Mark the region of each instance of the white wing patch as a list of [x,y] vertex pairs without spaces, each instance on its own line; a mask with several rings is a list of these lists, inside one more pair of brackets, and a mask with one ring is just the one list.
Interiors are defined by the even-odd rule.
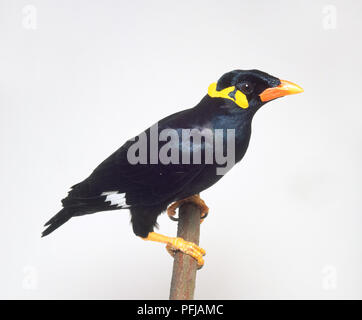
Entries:
[[116,205],[119,207],[126,205],[126,202],[125,193],[120,193],[117,191],[108,191],[102,193],[101,196],[106,196],[105,202],[111,202],[110,205]]

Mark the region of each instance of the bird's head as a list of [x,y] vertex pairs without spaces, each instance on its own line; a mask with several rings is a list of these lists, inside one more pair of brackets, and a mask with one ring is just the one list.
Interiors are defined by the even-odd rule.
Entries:
[[225,74],[216,82],[211,84],[208,89],[208,95],[213,98],[223,98],[233,102],[232,105],[236,105],[241,108],[255,111],[267,102],[286,95],[294,94],[303,92],[303,89],[297,85],[291,82],[285,80],[281,80],[264,72],[257,70],[235,70]]

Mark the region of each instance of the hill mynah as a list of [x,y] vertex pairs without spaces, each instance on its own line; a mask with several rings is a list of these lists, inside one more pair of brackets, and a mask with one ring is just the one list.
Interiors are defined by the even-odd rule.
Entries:
[[[63,208],[44,225],[48,227],[41,236],[46,236],[73,217],[109,210],[129,209],[134,233],[143,239],[165,243],[169,253],[179,250],[195,258],[199,266],[203,265],[204,250],[195,244],[179,238],[169,237],[153,232],[158,216],[166,210],[172,219],[176,210],[183,202],[193,202],[201,208],[201,220],[205,218],[208,212],[207,205],[199,198],[199,193],[216,183],[232,166],[243,158],[249,143],[253,116],[264,104],[279,97],[303,92],[302,88],[291,82],[280,79],[258,70],[234,70],[223,75],[219,80],[208,87],[207,93],[195,107],[178,112],[163,119],[137,136],[128,141],[99,165],[88,178],[72,187],[66,198],[62,200]],[[231,154],[232,158],[231,164],[225,162],[225,150]]]

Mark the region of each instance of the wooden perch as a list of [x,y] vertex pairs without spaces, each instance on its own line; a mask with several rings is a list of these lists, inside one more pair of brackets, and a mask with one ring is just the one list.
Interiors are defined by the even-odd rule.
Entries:
[[[170,300],[192,300],[194,296],[197,266],[196,260],[190,256],[179,251],[175,253],[170,293]],[[200,230],[200,208],[192,203],[184,203],[179,209],[179,216],[177,236],[183,238],[184,240],[192,242],[198,245],[199,244]]]

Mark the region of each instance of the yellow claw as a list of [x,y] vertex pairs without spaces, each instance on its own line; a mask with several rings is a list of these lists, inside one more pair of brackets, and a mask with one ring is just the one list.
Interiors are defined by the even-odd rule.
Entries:
[[173,238],[166,246],[167,251],[169,252],[171,256],[175,257],[175,254],[178,250],[192,257],[196,260],[198,264],[198,268],[200,268],[204,265],[204,261],[203,256],[206,255],[206,251],[202,248],[196,245],[195,243],[186,241],[184,239],[177,237],[179,238]]
[[147,240],[159,242],[166,243],[166,248],[170,255],[174,257],[175,254],[178,250],[192,257],[196,260],[198,264],[198,268],[201,268],[204,264],[203,256],[206,254],[206,251],[202,248],[196,245],[195,243],[187,241],[179,237],[176,238],[172,237],[168,237],[154,232],[150,232],[147,237],[142,239]]

